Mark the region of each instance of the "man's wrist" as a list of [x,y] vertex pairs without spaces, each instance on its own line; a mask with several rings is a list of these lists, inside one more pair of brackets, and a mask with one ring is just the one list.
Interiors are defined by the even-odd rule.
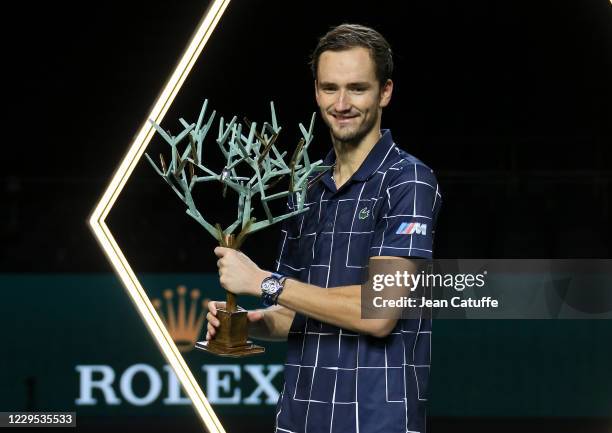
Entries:
[[257,297],[261,297],[262,294],[261,289],[261,285],[264,280],[269,277],[274,273],[267,271],[261,270],[259,274],[255,280],[254,289],[253,295]]

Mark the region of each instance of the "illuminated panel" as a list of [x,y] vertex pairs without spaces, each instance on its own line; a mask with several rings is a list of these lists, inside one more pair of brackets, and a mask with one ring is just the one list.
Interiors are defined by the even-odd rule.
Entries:
[[154,134],[154,130],[148,119],[152,119],[155,123],[160,124],[210,37],[231,0],[214,0],[205,13],[186,49],[128,150],[115,172],[109,184],[93,211],[89,219],[90,228],[109,260],[166,360],[175,373],[183,388],[208,431],[212,433],[220,433],[225,431],[175,344],[105,222],[106,218]]

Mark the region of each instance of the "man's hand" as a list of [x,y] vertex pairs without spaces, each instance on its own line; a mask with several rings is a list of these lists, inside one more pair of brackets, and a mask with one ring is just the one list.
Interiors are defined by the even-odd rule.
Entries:
[[[208,301],[208,311],[206,318],[208,323],[207,328],[206,340],[208,341],[212,339],[216,332],[216,328],[219,327],[220,323],[216,317],[218,309],[225,309],[225,302],[215,301]],[[252,311],[248,311],[247,316],[249,324],[254,323],[254,324],[262,320],[264,316],[264,312],[257,310]]]
[[247,256],[241,252],[230,248],[222,247],[216,247],[214,252],[219,259],[217,263],[221,286],[228,291],[237,295],[246,294],[256,296],[260,296],[260,285],[264,278],[272,274],[261,269]]

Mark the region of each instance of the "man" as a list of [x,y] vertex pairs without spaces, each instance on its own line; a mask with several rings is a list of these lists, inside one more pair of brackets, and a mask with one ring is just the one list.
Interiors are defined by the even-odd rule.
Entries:
[[[324,121],[328,125],[333,147],[323,163],[334,166],[308,192],[309,211],[286,221],[283,225],[279,256],[275,274],[262,270],[243,253],[222,247],[216,248],[221,285],[230,292],[262,297],[268,308],[249,312],[250,337],[288,341],[288,353],[284,371],[285,382],[277,407],[276,432],[425,432],[425,405],[429,373],[431,321],[423,319],[361,319],[361,283],[364,269],[380,258],[397,260],[398,267],[410,267],[411,258],[432,258],[433,230],[441,201],[435,176],[427,166],[395,145],[389,130],[380,130],[382,110],[390,103],[393,89],[391,74],[393,65],[390,47],[379,33],[367,27],[346,24],[334,28],[321,39],[312,56],[316,100]],[[209,307],[207,339],[213,338],[219,322],[214,315],[222,303],[211,302]],[[412,222],[419,225],[419,231],[405,230]]]

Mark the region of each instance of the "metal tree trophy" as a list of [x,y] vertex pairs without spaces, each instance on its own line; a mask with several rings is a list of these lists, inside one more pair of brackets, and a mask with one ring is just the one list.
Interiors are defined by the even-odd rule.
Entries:
[[[313,138],[314,112],[308,130],[299,124],[302,136],[289,162],[285,161],[286,151],[280,153],[275,144],[281,130],[278,126],[273,102],[271,108],[272,123],[265,122],[258,132],[256,123],[244,119],[244,124],[237,122],[235,116],[227,125],[221,117],[216,142],[225,159],[225,165],[219,174],[203,165],[203,143],[212,126],[216,111],[212,113],[204,124],[208,100],[203,105],[197,123],[190,124],[181,118],[180,122],[184,129],[175,137],[151,120],[156,130],[171,147],[171,158],[168,165],[160,153],[160,167],[146,154],[148,160],[160,176],[164,179],[187,206],[186,213],[194,219],[223,246],[238,249],[247,235],[308,210],[304,205],[307,189],[330,167],[322,166],[322,161],[311,163],[308,156],[308,148]],[[237,306],[235,294],[227,292],[226,309],[218,309],[217,318],[221,322],[214,339],[197,343],[196,348],[219,355],[237,357],[262,353],[265,349],[248,341],[248,328],[247,311]],[[204,218],[193,199],[193,190],[198,183],[213,182],[222,182],[224,198],[228,188],[238,193],[237,219],[224,230],[220,224],[213,225]],[[273,200],[285,198],[293,194],[293,210],[281,215],[273,215],[268,204]],[[252,202],[257,195],[266,218],[256,222],[253,214]],[[288,177],[288,188],[276,193],[269,192],[284,177]],[[237,170],[248,172],[250,176],[239,176]]]

